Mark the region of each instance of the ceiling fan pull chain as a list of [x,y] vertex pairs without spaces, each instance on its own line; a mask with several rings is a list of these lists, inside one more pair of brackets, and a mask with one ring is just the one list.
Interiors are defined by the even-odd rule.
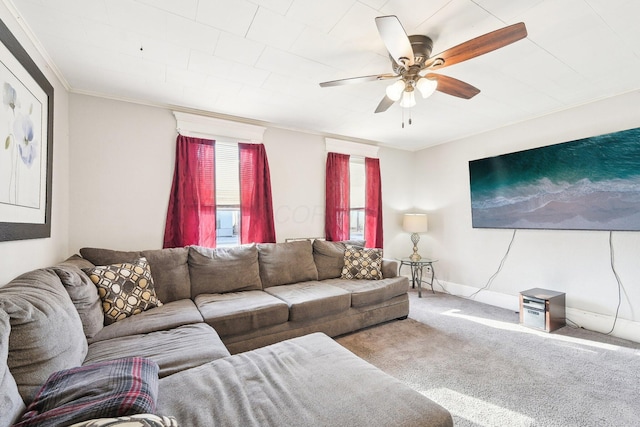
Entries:
[[402,115],[402,127],[404,130],[405,125],[404,120],[404,108],[401,107]]

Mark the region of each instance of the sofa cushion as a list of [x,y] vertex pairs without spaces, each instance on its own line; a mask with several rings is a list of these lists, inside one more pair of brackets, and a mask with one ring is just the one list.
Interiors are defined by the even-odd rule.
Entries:
[[122,251],[107,249],[86,247],[88,248],[81,248],[80,251],[81,256],[95,265],[106,265],[127,262],[132,262],[142,257],[141,251]]
[[175,328],[183,325],[203,322],[203,318],[192,300],[180,300],[164,304],[163,306],[150,309],[144,312],[104,327],[104,328],[89,341],[91,343],[108,339],[132,335],[143,334]]
[[0,310],[0,426],[7,426],[12,425],[21,415],[24,411],[25,407],[24,403],[21,397],[14,379],[7,364],[7,359],[9,347],[9,338],[11,329],[9,316],[2,310]]
[[102,303],[105,324],[108,325],[151,308],[162,306],[162,302],[156,296],[153,279],[147,260],[143,257],[131,263],[122,263],[103,266],[96,266],[85,271],[97,287]]
[[314,262],[311,242],[307,240],[282,243],[267,243],[258,245],[260,277],[262,281],[263,288],[318,279],[318,273]]
[[68,294],[56,273],[50,269],[39,269],[24,274],[0,288],[0,308],[10,316],[11,334],[9,345],[8,364],[24,402],[28,405],[39,388],[53,372],[78,366],[82,363],[87,352],[87,343],[80,318]]
[[341,276],[342,279],[362,279],[375,280],[382,279],[382,273],[381,269],[382,261],[382,249],[376,249],[362,248],[351,245],[346,245],[345,254],[345,261]]
[[151,359],[159,365],[159,378],[187,369],[197,366],[219,358],[229,356],[230,354],[213,328],[204,323],[197,323],[178,327],[166,330],[111,339],[97,342],[90,344],[84,364],[93,363],[123,357],[138,356]]
[[262,289],[258,265],[258,252],[255,244],[223,248],[207,248],[193,245],[189,249],[189,267],[191,282],[191,297],[194,298],[200,294],[222,293],[249,290],[258,290]]
[[156,292],[159,299],[164,303],[190,298],[191,294],[191,289],[188,262],[189,247],[171,248],[152,250],[145,250],[141,252],[141,255],[146,258],[149,263],[153,277]]
[[389,259],[383,259],[381,267],[382,275],[383,278],[392,278],[398,276],[398,261]]
[[318,273],[318,280],[336,278],[340,278],[344,264],[344,259],[345,245],[349,243],[350,245],[364,247],[364,241],[359,241],[355,240],[335,242],[320,240],[314,240],[313,245],[313,254],[314,260]]
[[206,322],[214,328],[223,338],[269,326],[286,323],[289,317],[289,310],[286,303],[262,291],[243,291],[223,294],[202,294],[195,297],[195,302]]
[[445,409],[415,390],[358,357],[325,335],[317,333],[293,339],[214,361],[208,364],[161,379],[157,407],[159,413],[170,414],[186,426],[294,426],[298,427],[335,426],[364,427],[377,426],[403,426],[448,427],[453,426],[451,414]]
[[55,265],[54,267],[63,266],[73,266],[81,270],[88,268],[94,267],[96,265],[77,254],[73,254],[65,260]]
[[406,294],[409,289],[409,282],[407,277],[401,276],[391,278],[387,278],[379,280],[357,280],[329,279],[323,282],[345,290],[351,293],[351,307],[362,307],[384,302],[400,295]]
[[79,250],[83,257],[96,265],[105,265],[129,262],[133,262],[142,257],[147,259],[152,273],[158,298],[165,303],[190,297],[190,284],[188,264],[187,264],[189,248],[172,248],[138,251],[121,251],[98,248],[83,248]]
[[289,307],[289,320],[294,321],[301,321],[312,319],[345,311],[351,306],[350,293],[340,288],[316,281],[311,281],[293,284],[277,286],[266,289],[265,292],[270,294],[287,303]]
[[96,286],[86,273],[81,270],[83,268],[93,268],[93,264],[77,255],[73,255],[65,261],[56,265],[52,268],[60,279],[71,299],[81,319],[85,336],[91,338],[102,329],[104,322],[104,314],[100,298]]
[[142,358],[132,357],[108,361],[57,372],[50,376],[15,427],[60,426],[101,417],[110,417],[155,412],[155,406],[158,390],[158,368],[154,361]]

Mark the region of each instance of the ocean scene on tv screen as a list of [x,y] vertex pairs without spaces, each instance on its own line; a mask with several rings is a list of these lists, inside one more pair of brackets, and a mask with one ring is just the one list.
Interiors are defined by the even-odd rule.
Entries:
[[471,195],[472,223],[474,228],[574,229],[585,230],[615,230],[640,231],[640,128],[636,128],[555,145],[478,160],[469,161]]

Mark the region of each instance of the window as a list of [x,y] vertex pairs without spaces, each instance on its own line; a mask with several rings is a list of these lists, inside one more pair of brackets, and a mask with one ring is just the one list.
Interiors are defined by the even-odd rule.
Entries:
[[365,195],[366,187],[364,159],[351,157],[349,164],[350,181],[349,186],[350,204],[349,208],[350,212],[350,222],[349,238],[353,240],[364,240],[365,226]]
[[[176,163],[169,201],[163,246],[165,248],[199,245],[211,247],[236,245],[240,243],[271,243],[276,241],[268,161],[265,148],[261,141],[265,128],[263,127],[174,111],[179,133],[176,140]],[[219,137],[219,135],[233,135],[233,140],[228,137]],[[252,141],[250,143],[235,141]]]
[[383,242],[382,203],[381,193],[380,164],[378,158],[360,157],[352,157],[347,154],[328,152],[327,156],[325,186],[325,233],[327,240],[336,241],[351,239],[364,240],[367,248],[382,248]]
[[216,247],[229,246],[235,246],[239,244],[240,226],[240,194],[239,171],[239,153],[237,144],[217,140],[215,147],[215,179],[216,209]]

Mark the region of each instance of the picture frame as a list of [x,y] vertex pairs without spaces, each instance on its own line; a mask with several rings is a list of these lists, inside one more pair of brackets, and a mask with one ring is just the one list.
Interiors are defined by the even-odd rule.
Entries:
[[469,168],[472,220],[473,228],[544,229],[549,230],[634,231],[640,231],[640,128],[633,128],[557,144],[470,161]]
[[51,233],[53,158],[53,108],[54,94],[53,87],[26,51],[4,23],[0,19],[0,91],[2,91],[2,102],[0,113],[0,241],[10,241],[30,239],[49,238]]

